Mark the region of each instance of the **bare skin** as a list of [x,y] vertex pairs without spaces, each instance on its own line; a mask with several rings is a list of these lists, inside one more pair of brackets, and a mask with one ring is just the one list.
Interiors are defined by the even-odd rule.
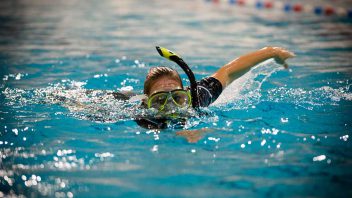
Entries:
[[224,90],[229,84],[243,75],[256,65],[273,57],[276,63],[283,65],[285,68],[289,68],[285,60],[295,56],[294,53],[290,52],[283,48],[277,47],[266,47],[254,52],[249,53],[233,60],[222,67],[216,72],[212,76],[220,81]]
[[[286,68],[289,68],[286,62],[286,59],[291,58],[295,56],[295,54],[283,48],[277,47],[266,47],[257,51],[249,53],[233,60],[222,67],[211,76],[215,78],[222,84],[222,88],[224,89],[235,80],[243,75],[256,65],[268,59],[273,58],[277,63],[282,65]],[[157,92],[164,91],[169,91],[182,88],[182,84],[165,76],[155,81],[155,82],[151,87],[149,96],[148,97]],[[210,131],[209,129],[200,129],[198,130],[183,130],[176,133],[178,135],[186,138],[189,143],[195,143],[200,140],[205,132]]]
[[[286,59],[294,57],[294,53],[291,52],[283,48],[277,47],[266,47],[254,52],[249,53],[233,60],[222,67],[211,76],[215,78],[221,82],[223,89],[225,89],[229,84],[243,75],[253,67],[258,64],[273,57],[276,63],[283,65],[285,68],[289,68],[286,62]],[[164,76],[157,80],[155,82],[151,87],[149,96],[157,92],[162,91],[170,91],[175,89],[179,89],[183,86],[177,81]]]
[[176,135],[186,138],[187,142],[190,143],[196,143],[202,138],[204,133],[213,131],[212,129],[204,128],[203,129],[191,130],[183,130],[176,132]]
[[152,85],[150,89],[150,93],[148,97],[154,94],[155,93],[162,91],[171,91],[177,89],[182,89],[182,84],[179,82],[173,79],[168,78],[167,76],[163,76],[156,80],[153,85]]

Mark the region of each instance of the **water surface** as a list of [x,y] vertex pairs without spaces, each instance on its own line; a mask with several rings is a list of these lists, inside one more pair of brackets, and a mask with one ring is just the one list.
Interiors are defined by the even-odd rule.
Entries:
[[[52,197],[181,197],[343,197],[351,196],[352,173],[351,165],[352,99],[351,76],[352,34],[351,21],[342,17],[327,17],[304,14],[290,14],[245,8],[232,7],[226,4],[217,5],[201,1],[90,1],[32,1],[3,1],[0,5],[0,65],[1,69],[0,100],[0,195],[23,195],[27,197],[47,196]],[[296,53],[297,57],[289,61],[290,69],[286,71],[270,59],[230,85],[213,105],[206,109],[208,116],[190,118],[186,126],[188,130],[203,130],[199,133],[188,134],[181,129],[149,130],[140,127],[133,120],[134,104],[124,104],[100,94],[110,91],[132,90],[136,93],[142,93],[144,77],[151,66],[168,65],[177,68],[174,64],[161,58],[154,49],[157,44],[178,52],[191,65],[198,79],[210,75],[222,66],[236,57],[269,45],[286,47]],[[70,99],[64,103],[56,100],[59,95]],[[86,90],[95,90],[95,94],[85,95]],[[186,85],[186,76],[182,74]]]

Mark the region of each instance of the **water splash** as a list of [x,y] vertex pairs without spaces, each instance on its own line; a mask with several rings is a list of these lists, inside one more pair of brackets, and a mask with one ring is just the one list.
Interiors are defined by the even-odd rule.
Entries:
[[[262,85],[269,79],[271,75],[283,69],[267,61],[264,63],[259,65],[243,76],[235,81],[225,89],[218,99],[211,106],[219,107],[223,110],[242,109],[250,108],[261,102],[270,101],[268,102],[283,103],[288,103],[305,108],[310,109],[315,106],[331,105],[335,105],[342,100],[352,101],[352,94],[351,90],[352,84],[347,80],[344,82],[338,82],[345,85],[335,88],[328,86],[324,86],[312,89],[296,88],[289,88],[285,86],[270,89],[266,90],[262,90]],[[222,107],[226,105],[226,109]]]
[[333,88],[328,86],[321,87],[310,90],[299,88],[292,88],[282,87],[271,89],[267,91],[267,96],[263,100],[275,102],[286,103],[292,103],[298,106],[308,107],[311,106],[335,105],[341,100],[352,101],[352,93],[349,91],[352,84],[347,85],[342,87],[337,88]]
[[[80,82],[68,80],[64,80],[60,83],[52,84],[47,87],[43,88],[27,90],[15,88],[7,88],[2,92],[5,97],[5,105],[9,107],[17,108],[34,105],[58,105],[66,108],[69,111],[65,113],[59,112],[55,112],[55,115],[63,114],[84,120],[90,120],[95,122],[114,123],[120,121],[132,120],[143,117],[156,118],[162,117],[168,114],[173,115],[178,115],[178,117],[195,117],[199,119],[203,116],[198,116],[193,109],[180,109],[172,110],[172,112],[164,112],[161,114],[157,111],[153,109],[147,109],[141,108],[141,99],[144,97],[132,97],[131,100],[126,100],[125,96],[116,96],[114,91],[110,90],[93,90],[84,88],[85,82]],[[194,126],[197,121],[192,120],[187,122],[185,127]]]
[[60,105],[67,108],[69,110],[68,114],[77,118],[82,119],[93,120],[97,122],[115,122],[120,120],[131,119],[137,115],[144,112],[139,108],[139,101],[135,101],[133,102],[115,99],[113,94],[114,92],[110,90],[90,90],[84,88],[85,82],[81,82],[66,80],[61,83],[56,83],[44,88],[26,90],[15,88],[13,89],[7,88],[2,92],[5,96],[5,106],[20,107],[39,104],[48,105]]
[[262,95],[261,90],[262,84],[274,73],[278,71],[283,69],[281,66],[274,64],[269,60],[255,67],[240,78],[231,83],[223,92],[219,97],[212,105],[219,107],[223,106],[227,104],[228,110],[233,109],[240,109],[247,108],[253,105],[253,104],[257,104],[260,100]]

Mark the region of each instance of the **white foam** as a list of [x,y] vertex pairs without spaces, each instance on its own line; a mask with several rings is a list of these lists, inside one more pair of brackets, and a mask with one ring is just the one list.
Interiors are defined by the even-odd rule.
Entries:
[[[254,106],[259,100],[261,96],[260,90],[263,83],[274,73],[283,68],[275,63],[271,60],[267,60],[251,69],[251,70],[239,78],[234,81],[224,89],[222,93],[216,101],[211,106],[219,106],[224,105],[230,103],[234,104],[240,102],[242,104],[234,107],[236,108],[248,108]],[[264,76],[259,80],[254,79],[259,76]]]

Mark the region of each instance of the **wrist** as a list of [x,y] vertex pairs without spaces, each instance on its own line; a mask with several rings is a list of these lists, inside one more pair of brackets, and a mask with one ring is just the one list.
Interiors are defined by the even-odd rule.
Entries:
[[268,58],[272,58],[276,57],[278,53],[277,52],[276,47],[268,46],[266,47],[265,47],[262,49],[267,56]]

